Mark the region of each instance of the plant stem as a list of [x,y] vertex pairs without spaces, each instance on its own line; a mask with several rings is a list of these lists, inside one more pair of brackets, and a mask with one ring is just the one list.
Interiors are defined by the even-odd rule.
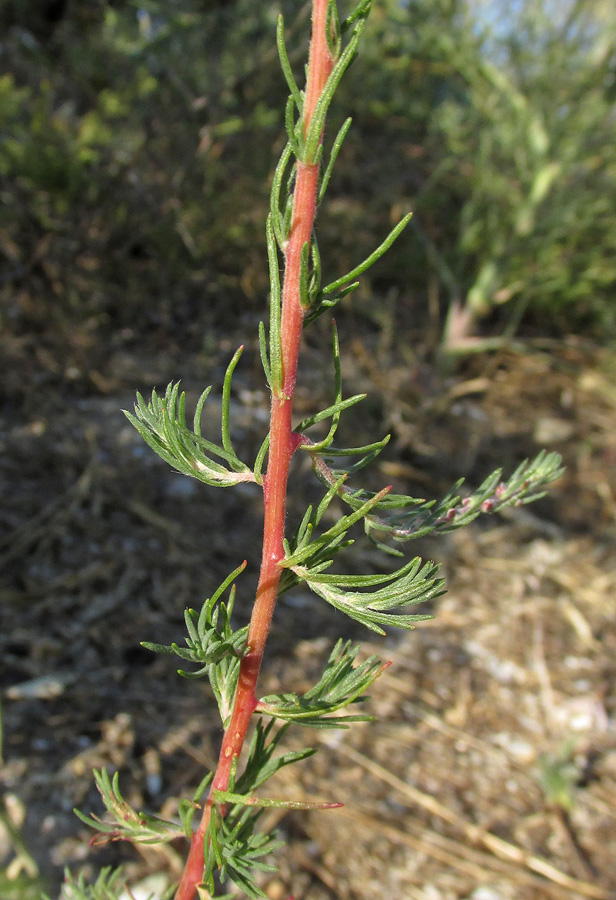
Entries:
[[[247,638],[247,651],[241,661],[238,684],[231,717],[225,733],[211,791],[228,789],[231,766],[241,752],[252,715],[257,705],[256,686],[277,595],[282,570],[279,564],[284,555],[283,545],[288,475],[291,458],[301,439],[292,431],[292,411],[303,319],[300,295],[301,247],[310,242],[316,211],[319,166],[297,161],[290,234],[285,249],[285,272],[282,299],[281,332],[282,381],[280,390],[272,396],[270,420],[270,447],[267,471],[264,481],[264,524],[262,557],[258,586]],[[303,126],[305,135],[333,65],[326,34],[328,0],[313,0],[312,31],[303,118]],[[193,900],[197,886],[203,880],[204,848],[213,802],[210,792],[199,827],[193,836],[185,869],[176,894],[176,900]]]

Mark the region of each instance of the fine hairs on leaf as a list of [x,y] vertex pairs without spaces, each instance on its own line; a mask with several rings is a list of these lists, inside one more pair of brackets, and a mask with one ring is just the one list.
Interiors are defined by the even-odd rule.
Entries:
[[[461,481],[440,501],[394,493],[389,485],[372,492],[361,487],[362,470],[387,448],[389,434],[352,448],[334,444],[342,415],[365,399],[365,394],[344,396],[338,330],[332,321],[333,384],[326,407],[312,411],[294,426],[293,404],[303,329],[354,292],[360,278],[402,235],[412,214],[406,213],[372,253],[345,273],[329,272],[330,281],[322,288],[322,263],[315,232],[315,216],[331,182],[351,120],[346,120],[330,144],[324,125],[339,82],[356,57],[372,0],[360,0],[341,22],[336,0],[312,0],[312,33],[305,88],[298,85],[288,56],[283,18],[278,19],[275,42],[290,96],[280,122],[287,140],[273,175],[265,232],[270,286],[269,313],[258,326],[258,345],[264,380],[271,393],[270,421],[252,467],[244,461],[241,443],[234,437],[232,408],[233,378],[244,348],[240,347],[229,362],[220,391],[220,416],[215,435],[203,433],[202,419],[214,388],[206,387],[197,402],[191,425],[186,422],[186,396],[175,381],[161,395],[154,389],[148,402],[138,393],[134,412],[125,414],[147,444],[176,471],[201,481],[209,488],[248,484],[263,501],[261,562],[250,620],[236,622],[235,593],[248,562],[233,559],[231,572],[197,610],[185,610],[186,637],[178,643],[141,642],[146,649],[179,658],[181,677],[207,679],[215,700],[223,734],[217,763],[203,774],[197,788],[175,799],[176,821],[136,810],[120,793],[118,772],[96,771],[94,777],[106,811],[104,815],[76,813],[95,832],[94,845],[123,840],[142,846],[169,843],[185,854],[184,868],[173,894],[175,900],[221,900],[225,897],[264,898],[262,876],[275,870],[275,853],[282,845],[263,810],[335,809],[339,802],[308,797],[282,797],[272,780],[282,769],[310,758],[316,749],[287,744],[287,734],[306,735],[305,729],[342,729],[375,718],[362,705],[371,686],[390,664],[342,637],[334,641],[320,675],[307,690],[284,689],[258,698],[258,680],[277,599],[297,587],[380,636],[390,627],[410,629],[433,614],[433,603],[445,590],[437,563],[415,556],[392,567],[388,554],[402,556],[407,542],[424,534],[448,532],[468,524],[482,513],[493,513],[536,500],[563,471],[558,454],[541,452],[534,460],[523,462],[508,479],[497,469],[474,491],[463,494]],[[322,499],[306,508],[294,532],[288,530],[286,512],[291,462],[296,452],[307,454],[323,491]],[[92,887],[67,877],[67,898],[74,900],[116,900],[125,883],[121,875],[106,869]],[[382,570],[358,575],[352,561],[343,574],[354,541],[367,537],[385,552]]]

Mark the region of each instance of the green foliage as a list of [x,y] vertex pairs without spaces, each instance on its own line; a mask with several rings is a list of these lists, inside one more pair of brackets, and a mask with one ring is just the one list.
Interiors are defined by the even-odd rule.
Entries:
[[189,636],[185,639],[187,647],[183,648],[174,643],[168,646],[145,641],[141,645],[155,652],[178,655],[181,659],[197,664],[199,668],[193,671],[177,670],[185,678],[196,678],[207,676],[217,701],[224,728],[229,718],[238,680],[240,660],[245,651],[248,626],[233,631],[230,620],[233,610],[236,587],[232,585],[228,604],[219,601],[221,596],[246,566],[245,561],[228,576],[211,597],[205,601],[199,615],[192,609],[187,609],[184,616]]
[[258,721],[248,749],[248,755],[244,770],[241,776],[233,781],[233,786],[236,791],[242,794],[247,794],[262,785],[283,767],[307,758],[315,753],[314,749],[308,748],[298,751],[291,751],[275,756],[274,754],[289,726],[284,725],[276,731],[273,717],[265,726],[262,721]]
[[[81,874],[76,880],[67,869],[59,900],[116,900],[120,893],[127,889],[126,881],[121,870],[113,870],[109,867],[104,867],[93,884],[88,885]],[[161,900],[171,900],[171,892],[167,890]],[[44,900],[51,900],[45,895]]]
[[82,875],[75,880],[70,872],[66,871],[61,897],[73,900],[115,900],[121,890],[125,888],[125,882],[120,870],[112,870],[109,866],[101,870],[94,884],[90,885],[86,884]]
[[[263,857],[267,856],[280,847],[283,843],[273,836],[256,831],[256,825],[262,813],[237,805],[232,807],[225,817],[215,807],[208,830],[205,853],[205,869],[203,881],[213,898],[215,891],[214,872],[222,882],[229,877],[249,898],[262,898],[266,896],[259,888],[253,875],[255,871],[271,872],[277,870],[274,865],[263,862]],[[233,895],[219,895],[216,900],[225,900]]]
[[[98,832],[94,842],[124,840],[148,845],[188,837],[204,859],[204,880],[198,891],[207,899],[229,878],[250,898],[264,897],[254,874],[274,870],[266,858],[281,845],[274,835],[257,830],[263,808],[307,809],[332,808],[336,803],[263,797],[254,793],[282,768],[313,755],[313,748],[278,752],[285,734],[292,723],[321,728],[347,727],[349,723],[370,720],[369,714],[337,714],[358,702],[387,665],[375,656],[357,663],[359,648],[338,639],[316,684],[302,695],[290,691],[256,700],[254,689],[264,643],[269,625],[234,628],[231,623],[236,579],[246,566],[240,564],[203,604],[200,612],[187,609],[185,646],[144,642],[143,646],[196,665],[195,671],[179,671],[186,677],[208,676],[226,733],[217,772],[206,774],[192,799],[179,801],[179,823],[136,811],[120,794],[118,774],[94,773],[108,816],[77,814]],[[343,396],[338,335],[333,325],[334,400],[328,407],[302,420],[279,448],[290,457],[295,450],[308,454],[326,493],[316,507],[308,506],[293,536],[284,537],[282,523],[275,551],[264,555],[279,572],[270,578],[272,599],[300,585],[375,633],[384,634],[384,625],[408,628],[431,615],[406,613],[407,607],[435,600],[445,589],[436,564],[414,557],[395,570],[368,574],[342,574],[330,571],[339,554],[353,544],[356,525],[387,552],[402,555],[397,546],[417,536],[460,528],[481,514],[536,500],[562,471],[559,455],[540,453],[535,460],[523,462],[506,482],[497,469],[468,498],[459,496],[460,483],[440,502],[391,493],[391,486],[372,493],[350,483],[384,448],[389,436],[361,447],[344,448],[333,446],[342,413],[362,400],[364,395]],[[269,329],[260,323],[259,340],[264,374],[272,392],[272,410],[293,398],[282,396],[284,378],[282,321],[281,258],[290,239],[296,168],[322,163],[321,197],[350,126],[345,122],[329,150],[329,162],[320,142],[326,115],[341,78],[355,56],[372,3],[362,0],[344,21],[338,22],[335,0],[328,0],[328,38],[334,65],[311,122],[304,127],[304,94],[298,88],[286,47],[283,20],[278,20],[277,43],[282,69],[291,94],[286,108],[287,143],[273,178],[266,234],[270,281]],[[230,402],[233,375],[243,348],[231,360],[224,379],[219,444],[201,435],[202,411],[212,388],[205,389],[197,405],[191,430],[186,424],[185,397],[177,384],[169,384],[163,399],[154,390],[149,404],[138,394],[135,414],[125,413],[148,445],[172,467],[211,486],[228,487],[241,482],[254,482],[268,497],[274,475],[262,474],[272,435],[265,436],[252,469],[238,457],[230,433]],[[407,214],[364,261],[322,288],[321,255],[314,237],[302,247],[297,289],[306,324],[315,319],[354,289],[358,278],[390,248],[410,220]],[[237,710],[260,715],[245,758],[239,754],[246,731],[237,730]],[[544,175],[531,191],[538,204],[550,188],[550,177]],[[306,434],[313,426],[329,422],[327,434],[315,442]],[[193,18],[178,14],[174,27],[193,28]],[[344,509],[327,528],[322,524],[340,502]],[[195,834],[191,824],[197,809],[203,809],[202,823]],[[125,45],[126,54],[142,52],[139,41]],[[151,21],[147,41],[159,40]],[[263,539],[271,549],[273,526]],[[281,523],[284,513],[283,497],[278,495]],[[211,781],[213,785],[204,804],[201,798]],[[228,603],[221,599],[229,588]]]
[[[210,386],[203,392],[197,404],[192,431],[187,428],[185,416],[185,392],[179,393],[179,384],[169,384],[163,401],[153,390],[151,402],[147,404],[139,393],[134,415],[124,411],[127,417],[150,447],[164,460],[181,473],[198,479],[209,485],[229,487],[242,481],[255,481],[254,476],[249,467],[240,461],[232,447],[229,435],[229,409],[231,376],[241,353],[241,347],[233,358],[227,370],[224,387],[221,426],[222,446],[212,443],[201,435],[201,419],[203,408],[211,390]],[[227,463],[227,467],[212,459],[213,455]]]
[[76,815],[87,825],[97,830],[92,844],[102,844],[120,840],[147,845],[165,843],[182,836],[184,832],[180,825],[142,812],[137,812],[123,797],[119,789],[119,776],[117,772],[110,778],[105,769],[94,772],[95,783],[107,810],[111,818],[111,822],[105,822],[95,815],[87,816],[75,809]]
[[39,876],[32,876],[25,873],[20,873],[14,877],[5,869],[0,869],[0,896],[5,900],[40,900],[43,895],[44,883]]
[[245,561],[228,576],[212,596],[205,601],[199,614],[192,609],[186,609],[185,617],[188,633],[186,640],[187,648],[181,648],[175,642],[169,646],[143,641],[141,646],[155,652],[178,655],[181,659],[199,664],[202,668],[192,672],[178,670],[180,675],[191,678],[202,676],[221,663],[226,656],[239,657],[243,655],[247,632],[246,627],[233,632],[230,622],[235,598],[235,584],[232,588],[228,604],[218,603],[221,596],[230,584],[246,567]]
[[388,665],[373,655],[359,665],[354,665],[359,648],[339,639],[334,646],[322,675],[316,685],[300,697],[293,692],[264,696],[259,702],[256,712],[305,726],[324,728],[348,728],[348,723],[373,720],[373,716],[363,714],[339,716],[331,715],[348,706],[367,699],[365,692]]
[[542,754],[539,759],[540,773],[540,783],[545,795],[546,800],[549,804],[562,810],[566,813],[570,813],[575,804],[576,787],[580,779],[580,772],[574,758],[575,741],[567,741],[557,754]]
[[384,514],[367,517],[366,524],[367,532],[372,536],[382,531],[398,541],[407,541],[436,531],[445,533],[466,525],[483,513],[494,513],[511,506],[518,506],[533,502],[545,496],[546,488],[563,474],[562,460],[559,454],[541,451],[534,460],[522,462],[506,482],[501,481],[502,469],[495,470],[480,486],[475,492],[461,499],[457,492],[463,483],[462,479],[455,485],[454,490],[438,503],[431,501],[418,501],[412,498],[400,497],[393,498],[392,506]]
[[[390,612],[431,600],[444,593],[444,581],[434,577],[439,567],[430,562],[423,563],[417,556],[395,572],[382,575],[352,575],[322,574],[323,564],[313,567],[307,566],[293,566],[292,571],[314,592],[334,607],[378,634],[384,634],[383,625],[411,629],[416,622],[429,619],[431,615],[415,615]],[[376,591],[352,590],[348,588],[367,588],[375,585],[385,585]]]

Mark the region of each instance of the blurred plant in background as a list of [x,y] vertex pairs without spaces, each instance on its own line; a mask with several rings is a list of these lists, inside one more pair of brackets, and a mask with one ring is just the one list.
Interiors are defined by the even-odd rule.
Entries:
[[[232,308],[255,311],[267,287],[260,265],[263,241],[259,226],[267,207],[267,182],[274,168],[281,90],[268,34],[278,12],[295,17],[297,2],[197,2],[193,0],[86,4],[8,0],[1,10],[0,94],[2,207],[0,224],[5,320],[18,335],[41,332],[50,321],[82,323],[86,341],[110,323],[130,330],[136,318],[154,335],[179,331],[195,341]],[[438,283],[445,348],[467,343],[481,319],[488,334],[513,333],[521,322],[540,335],[581,329],[602,340],[616,333],[612,286],[616,278],[616,213],[611,202],[616,186],[615,58],[616,10],[604,0],[525,0],[514,8],[495,0],[382,0],[367,31],[361,73],[351,70],[341,101],[359,123],[341,153],[342,178],[332,186],[333,208],[320,224],[326,246],[333,231],[343,266],[352,248],[366,251],[403,208],[413,208],[417,238],[413,249],[398,248],[362,289],[364,299],[396,289],[402,323],[422,321],[426,293]],[[391,165],[379,166],[386,146]],[[296,29],[309,14],[304,4]]]
[[[0,794],[0,896],[5,900],[39,900],[45,884],[39,873],[38,867],[25,842],[21,832],[25,817],[25,806],[14,793]],[[0,703],[0,767],[4,766],[3,743],[3,728],[2,707]]]
[[[377,182],[380,194],[392,193],[386,182],[404,167],[408,173],[397,174],[416,213],[413,222],[423,249],[405,275],[414,290],[427,291],[426,258],[444,293],[448,312],[443,343],[450,349],[467,342],[478,321],[506,304],[505,313],[495,317],[499,329],[514,332],[523,316],[541,333],[581,329],[600,337],[614,334],[616,317],[611,290],[615,280],[616,219],[611,203],[616,187],[616,118],[614,114],[616,9],[601,0],[554,4],[548,0],[530,0],[514,5],[463,0],[411,0],[407,3],[390,0],[378,6],[367,40],[368,76],[354,86],[363,112],[380,123],[382,142],[404,150]],[[360,123],[363,141],[372,139]]]

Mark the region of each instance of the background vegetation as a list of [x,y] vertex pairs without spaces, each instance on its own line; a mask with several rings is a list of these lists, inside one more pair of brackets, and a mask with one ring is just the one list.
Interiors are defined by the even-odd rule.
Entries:
[[[261,311],[266,287],[263,228],[270,176],[283,138],[282,115],[285,88],[273,45],[274,18],[281,7],[292,27],[289,46],[305,35],[309,6],[288,0],[255,4],[249,0],[89,0],[5,0],[1,7],[0,148],[3,324],[17,336],[79,367],[101,353],[103,334],[122,344],[177,335],[198,350],[207,331],[234,313]],[[428,293],[442,320],[454,302],[490,334],[518,327],[543,335],[581,330],[604,341],[615,337],[616,221],[615,10],[606,0],[524,0],[518,4],[453,0],[381,0],[374,11],[361,62],[344,83],[337,108],[355,117],[332,188],[334,199],[319,222],[326,269],[335,273],[354,261],[408,208],[415,210],[414,231],[365,285],[363,298],[393,290],[399,325],[424,320]],[[300,67],[305,48],[298,46],[295,62]]]

